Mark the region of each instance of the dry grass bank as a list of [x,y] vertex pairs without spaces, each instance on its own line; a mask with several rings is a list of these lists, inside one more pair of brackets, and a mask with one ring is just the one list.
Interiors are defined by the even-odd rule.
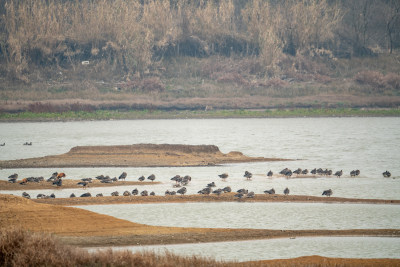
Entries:
[[378,236],[400,236],[400,229],[364,229],[342,230],[279,230],[257,229],[240,229],[161,227],[139,224],[76,208],[47,204],[36,203],[31,200],[9,195],[0,195],[0,227],[1,231],[14,227],[29,231],[53,233],[65,243],[84,246],[141,245],[210,242],[245,240],[303,236],[344,236],[355,235]]
[[193,256],[189,257],[181,257],[168,252],[163,255],[149,252],[139,253],[133,253],[125,251],[115,252],[109,250],[90,253],[84,250],[62,244],[55,238],[47,234],[40,234],[28,232],[18,229],[13,229],[0,232],[0,265],[3,266],[144,266],[148,267],[157,266],[170,267],[191,266],[195,267],[200,266],[291,266],[399,266],[400,260],[396,259],[353,259],[331,258],[316,256],[311,256],[289,259],[246,262],[241,263],[218,261],[208,258],[202,258]]

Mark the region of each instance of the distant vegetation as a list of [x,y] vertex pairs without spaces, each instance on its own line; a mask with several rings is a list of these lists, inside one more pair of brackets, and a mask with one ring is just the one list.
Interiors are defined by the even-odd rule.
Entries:
[[215,98],[259,96],[280,97],[314,96],[321,94],[332,94],[370,96],[377,95],[400,96],[400,2],[396,0],[363,0],[355,1],[333,0],[283,0],[198,0],[194,1],[174,0],[167,1],[155,0],[76,0],[0,0],[0,100],[24,99],[29,100],[75,98],[130,100],[145,97],[163,101],[186,98]]
[[359,117],[400,117],[400,109],[370,109],[340,108],[324,108],[320,109],[308,108],[298,108],[294,109],[260,110],[245,110],[241,109],[229,110],[213,110],[209,111],[197,110],[146,110],[148,109],[127,111],[97,110],[88,112],[84,111],[68,111],[38,112],[1,113],[0,114],[0,121],[58,121],[81,120],[102,120],[117,119],[121,120],[134,119],[185,119],[208,118],[280,118],[303,117],[350,117],[354,116]]

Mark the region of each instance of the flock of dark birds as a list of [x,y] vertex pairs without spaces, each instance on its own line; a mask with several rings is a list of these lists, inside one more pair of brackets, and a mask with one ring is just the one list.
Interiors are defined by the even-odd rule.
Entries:
[[[25,145],[31,146],[32,144],[32,142],[26,142],[22,144]],[[5,143],[1,143],[0,146],[5,146],[6,144]]]
[[[293,175],[299,176],[308,174],[326,176],[334,175],[339,178],[343,175],[343,171],[341,170],[334,173],[330,170],[320,168],[311,170],[310,172],[306,169],[299,168],[293,171],[287,168],[285,168],[278,173],[282,176],[289,178]],[[184,176],[176,175],[169,180],[176,182],[173,185],[174,188],[180,188],[176,191],[172,190],[166,190],[164,195],[185,195],[187,191],[186,187],[192,179],[189,175]],[[211,182],[198,192],[198,194],[207,195],[214,194],[218,196],[222,194],[232,192],[231,187],[227,186],[223,188],[214,189],[216,186],[215,182]],[[124,172],[118,177],[110,178],[110,176],[99,175],[94,178],[98,180],[102,183],[112,183],[126,179],[128,173]],[[66,177],[65,173],[54,172],[46,181],[51,183],[56,186],[62,186],[62,178]],[[146,189],[141,192],[140,193],[136,187],[132,192],[126,191],[122,192],[122,196],[154,196],[155,192],[153,191],[149,193]],[[239,199],[246,198],[254,198],[256,193],[243,188],[236,191],[235,197]],[[28,177],[21,180],[19,184],[24,185],[30,182],[42,182],[46,179],[42,177]],[[94,179],[92,178],[83,178],[76,184],[86,188]],[[19,175],[15,173],[8,177],[10,183],[16,183]],[[55,198],[54,193],[48,196],[43,194],[38,194],[37,199]],[[321,195],[329,197],[333,194],[333,190],[329,189],[323,191]],[[252,172],[246,171],[243,176],[247,180],[251,180],[253,176]],[[353,170],[349,173],[352,178],[360,175],[360,170]],[[218,175],[224,182],[230,176],[226,173]],[[264,191],[265,194],[270,195],[275,194],[275,189],[273,188]],[[391,177],[391,173],[387,170],[381,174],[386,178]],[[147,179],[153,182],[157,177],[152,173]],[[81,195],[80,197],[92,197],[91,193],[88,192]],[[291,191],[286,187],[283,192],[284,195],[288,195]],[[111,196],[120,196],[119,191],[111,192]],[[29,194],[23,191],[22,196],[26,198],[30,198]],[[273,177],[273,173],[271,170],[267,172],[267,177]],[[137,180],[143,182],[146,178],[145,176],[140,176]],[[70,198],[76,197],[75,193],[71,193]],[[104,195],[100,193],[95,196],[97,197],[101,197]]]

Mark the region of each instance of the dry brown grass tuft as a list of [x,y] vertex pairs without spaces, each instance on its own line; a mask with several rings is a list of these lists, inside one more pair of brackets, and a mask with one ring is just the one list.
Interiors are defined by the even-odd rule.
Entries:
[[142,252],[134,253],[127,251],[121,251],[103,250],[90,253],[85,250],[70,246],[63,245],[55,238],[49,234],[33,233],[11,228],[0,233],[0,266],[13,266],[17,267],[30,266],[140,266],[153,267],[151,266],[174,267],[192,266],[190,267],[209,266],[302,266],[399,266],[399,259],[353,259],[331,258],[316,256],[310,256],[291,259],[273,260],[246,262],[229,262],[217,261],[213,259],[194,256],[190,256],[184,257],[175,255],[167,251],[162,254],[156,254],[153,252]]

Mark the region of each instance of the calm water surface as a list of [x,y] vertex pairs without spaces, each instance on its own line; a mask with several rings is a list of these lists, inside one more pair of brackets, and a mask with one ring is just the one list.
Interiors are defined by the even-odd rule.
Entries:
[[[235,164],[210,167],[170,168],[65,168],[61,170],[49,169],[10,169],[0,170],[0,179],[6,180],[9,175],[16,172],[22,177],[37,176],[49,177],[55,171],[67,173],[67,178],[77,179],[101,175],[119,176],[125,170],[128,174],[128,180],[135,180],[142,175],[147,176],[154,173],[162,184],[153,186],[138,186],[139,190],[155,191],[156,194],[164,194],[166,189],[172,189],[170,178],[176,175],[191,175],[193,179],[187,194],[194,194],[212,181],[216,182],[218,187],[231,186],[234,190],[246,188],[259,194],[272,187],[279,193],[288,186],[292,194],[320,196],[323,190],[331,188],[336,196],[345,197],[368,198],[399,199],[400,193],[400,164],[400,118],[294,118],[292,119],[253,119],[153,120],[114,121],[64,122],[28,123],[0,123],[0,143],[6,142],[6,146],[0,148],[0,160],[17,159],[65,153],[75,146],[84,145],[117,145],[143,143],[196,144],[216,144],[223,153],[236,150],[250,156],[259,156],[298,159],[294,161]],[[343,178],[293,179],[275,178],[269,179],[265,176],[269,169],[276,173],[285,168],[327,168],[335,171],[344,170]],[[108,194],[116,190],[133,190],[132,186],[126,188],[88,189],[89,192]],[[49,190],[55,193],[57,197],[67,197],[73,192],[79,195],[83,190],[56,190]],[[243,177],[245,169],[253,173],[253,181],[246,181]],[[359,178],[350,178],[349,171],[358,169],[362,172]],[[227,182],[222,182],[217,175],[226,171],[230,176]],[[384,170],[390,170],[393,178],[387,179],[381,178]],[[29,191],[34,197],[39,193],[45,193],[49,191]],[[26,141],[33,142],[33,146],[22,146]],[[3,191],[1,193],[14,193],[20,195],[22,191],[13,192]]]
[[[116,190],[120,192],[135,189],[153,191],[158,195],[163,195],[166,189],[173,190],[170,178],[178,174],[192,176],[192,182],[187,186],[188,194],[195,194],[213,180],[220,188],[230,185],[234,191],[245,188],[258,194],[273,187],[279,194],[288,186],[291,194],[320,196],[323,190],[331,188],[334,196],[361,198],[400,199],[400,118],[295,118],[291,119],[229,119],[102,121],[78,122],[16,123],[0,123],[0,143],[6,143],[5,147],[0,147],[0,161],[67,153],[72,147],[87,145],[122,145],[142,143],[168,144],[217,145],[222,152],[241,151],[244,155],[297,159],[293,161],[233,164],[209,167],[155,168],[94,168],[34,169],[0,169],[0,180],[6,180],[9,175],[17,172],[20,177],[39,176],[50,177],[54,171],[65,172],[70,180],[101,175],[118,176],[125,170],[128,174],[127,180],[135,180],[142,175],[147,176],[154,173],[161,184],[142,186],[114,186],[107,188],[36,190],[26,191],[33,197],[40,193],[49,194],[54,193],[58,197],[67,197],[72,193],[79,195],[85,192],[109,194]],[[294,229],[398,228],[400,215],[400,205],[273,203],[236,203],[200,203],[86,206],[81,207],[132,221],[154,225],[204,227]],[[384,257],[399,258],[400,243],[398,238],[306,238],[233,242],[210,244],[169,245],[167,250],[188,255],[197,254],[236,261],[295,257],[315,254],[332,257]],[[266,174],[270,169],[276,173],[285,168],[328,168],[334,171],[343,170],[343,177],[305,178],[288,179],[277,177],[267,178]],[[359,178],[350,178],[349,171],[358,169],[362,172]],[[243,176],[246,170],[253,173],[253,181],[246,181]],[[24,189],[16,191],[0,190],[0,193],[21,195]],[[230,174],[225,183],[217,176],[225,171]],[[392,178],[384,179],[381,173],[386,170],[392,171]],[[32,142],[33,146],[22,146],[26,142]],[[151,249],[165,249],[162,245]]]
[[400,205],[357,204],[315,203],[264,203],[218,202],[214,203],[205,202],[201,203],[189,203],[137,204],[133,205],[129,204],[99,205],[80,206],[80,208],[143,224],[159,226],[184,227],[227,228],[279,229],[291,229],[295,230],[312,229],[397,229],[400,224]]
[[[353,258],[400,258],[400,238],[366,237],[313,237],[305,238],[287,239],[278,239],[247,241],[233,242],[204,243],[155,246],[114,247],[113,250],[127,250],[135,252],[146,251],[153,251],[157,253],[164,253],[166,250],[175,254],[184,256],[195,255],[205,257],[209,257],[219,260],[236,261],[240,262],[245,261],[252,261],[270,259],[277,259],[292,258],[304,256],[318,255],[328,257]],[[89,249],[89,251],[95,251],[99,248]]]

